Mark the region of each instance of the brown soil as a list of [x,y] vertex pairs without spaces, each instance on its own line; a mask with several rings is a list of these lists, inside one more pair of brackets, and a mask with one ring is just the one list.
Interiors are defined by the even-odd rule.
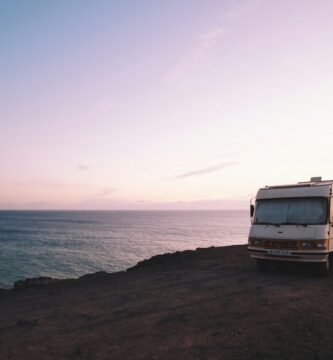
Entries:
[[114,274],[99,273],[82,277],[78,280],[52,281],[45,279],[18,283],[16,289],[0,291],[0,359],[121,359],[180,359],[333,359],[333,277],[322,278],[312,274],[307,265],[272,270],[266,273],[259,273],[253,260],[249,259],[244,245],[231,247],[202,249],[158,256],[141,263],[128,271]]

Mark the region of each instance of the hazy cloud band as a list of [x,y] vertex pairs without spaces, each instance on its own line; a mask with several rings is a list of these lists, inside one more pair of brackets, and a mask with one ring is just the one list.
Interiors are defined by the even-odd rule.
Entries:
[[189,177],[198,176],[213,172],[218,171],[230,166],[234,165],[238,163],[238,161],[231,161],[229,162],[225,162],[212,166],[199,169],[188,172],[178,175],[172,179],[175,179],[173,180],[187,178]]

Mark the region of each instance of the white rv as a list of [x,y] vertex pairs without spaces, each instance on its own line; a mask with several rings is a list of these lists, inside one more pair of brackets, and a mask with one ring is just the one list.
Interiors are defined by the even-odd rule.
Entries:
[[267,186],[258,190],[254,205],[251,203],[251,218],[252,222],[248,242],[248,251],[250,256],[256,259],[259,270],[265,270],[270,261],[286,261],[318,263],[318,268],[322,273],[326,273],[330,270],[331,262],[331,255],[333,251],[333,180],[323,182],[319,176],[308,182],[302,182],[295,184],[287,185]]

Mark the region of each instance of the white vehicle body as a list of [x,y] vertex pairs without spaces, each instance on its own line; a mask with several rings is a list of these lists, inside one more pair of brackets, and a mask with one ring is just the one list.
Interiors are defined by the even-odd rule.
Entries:
[[312,178],[310,182],[306,182],[290,185],[267,186],[258,190],[255,205],[252,209],[252,223],[249,234],[248,251],[250,256],[257,259],[259,268],[267,260],[323,263],[329,269],[330,255],[333,251],[333,181],[321,181],[321,178]]

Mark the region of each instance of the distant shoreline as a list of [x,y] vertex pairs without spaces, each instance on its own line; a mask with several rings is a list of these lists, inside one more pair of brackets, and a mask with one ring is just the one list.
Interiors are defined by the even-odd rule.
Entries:
[[235,211],[240,211],[244,212],[249,210],[248,209],[241,209],[120,209],[98,210],[76,209],[0,209],[0,212],[156,212],[185,212],[197,212],[222,211],[222,212],[226,211],[230,212]]

